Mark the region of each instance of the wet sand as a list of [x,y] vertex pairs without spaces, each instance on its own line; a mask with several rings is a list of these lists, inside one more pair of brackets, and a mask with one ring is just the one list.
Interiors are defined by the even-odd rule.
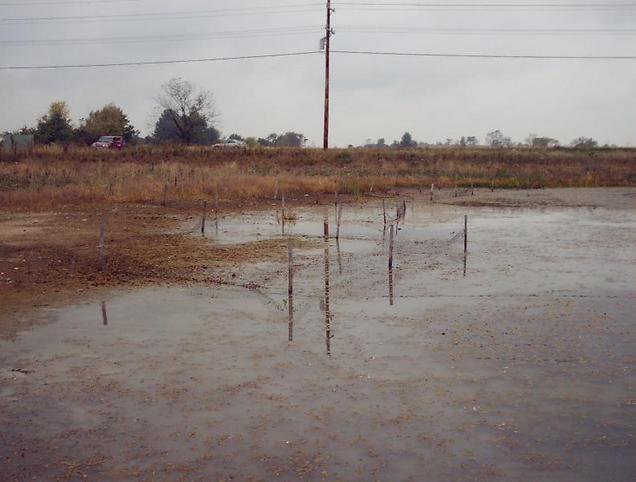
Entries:
[[[340,241],[322,242],[324,207],[294,208],[296,220],[286,226],[286,236],[312,247],[294,250],[293,321],[289,324],[287,263],[275,260],[239,266],[228,272],[209,271],[210,278],[225,276],[234,286],[155,287],[110,292],[102,304],[92,301],[36,313],[49,321],[0,344],[0,480],[420,480],[631,481],[636,470],[636,399],[634,314],[636,310],[636,210],[634,190],[601,191],[544,191],[481,195],[477,206],[469,197],[433,205],[411,198],[396,238],[394,268],[388,271],[388,234],[383,231],[381,201],[344,206]],[[249,213],[225,220],[219,230],[210,234],[210,243],[229,244],[281,238],[280,218],[274,211]],[[463,249],[464,214],[468,216],[468,254]],[[397,201],[389,201],[390,213],[395,213]]]

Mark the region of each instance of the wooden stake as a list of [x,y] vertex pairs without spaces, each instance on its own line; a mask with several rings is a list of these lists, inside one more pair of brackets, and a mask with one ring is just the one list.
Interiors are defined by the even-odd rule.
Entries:
[[383,220],[385,228],[386,229],[387,220],[386,209],[385,201],[383,198]]
[[393,269],[393,261],[394,239],[394,227],[393,223],[390,227],[389,236],[389,269]]
[[324,220],[323,222],[323,226],[324,240],[327,241],[328,241],[329,237],[329,227],[328,216],[328,212],[325,212]]
[[218,227],[219,207],[219,200],[218,185],[215,191],[215,229],[217,236],[218,234]]
[[203,210],[202,215],[201,230],[201,234],[204,235],[205,233],[206,217],[207,205],[207,201],[203,201]]
[[466,214],[465,218],[464,229],[464,253],[467,253],[468,239],[468,233],[467,229],[468,225],[467,221],[468,217]]
[[430,201],[433,202],[434,200],[434,184],[431,184],[430,197]]
[[103,219],[100,226],[99,243],[99,262],[98,271],[104,271],[105,269],[106,258],[105,257],[105,243],[106,227],[106,223]]
[[108,321],[107,314],[106,305],[105,301],[102,301],[101,304],[102,317],[103,321],[103,325],[106,326],[108,325]]
[[337,223],[336,240],[339,240],[341,223],[343,206],[341,204],[338,206],[337,213]]

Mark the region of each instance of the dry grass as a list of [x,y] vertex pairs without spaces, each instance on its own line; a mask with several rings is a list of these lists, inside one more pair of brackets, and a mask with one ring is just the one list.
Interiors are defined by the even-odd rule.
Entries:
[[0,204],[7,209],[48,209],[68,205],[99,203],[164,203],[190,203],[204,198],[214,199],[217,193],[222,200],[231,201],[271,199],[277,190],[292,195],[313,195],[338,192],[355,195],[404,187],[426,187],[433,183],[442,187],[495,186],[500,188],[625,186],[636,185],[636,149],[614,149],[587,151],[566,149],[551,150],[466,148],[432,149],[360,149],[323,151],[314,149],[262,149],[226,151],[184,146],[157,147],[132,147],[122,152],[96,151],[86,148],[72,149],[66,152],[56,147],[41,147],[17,162],[5,158],[0,164]]

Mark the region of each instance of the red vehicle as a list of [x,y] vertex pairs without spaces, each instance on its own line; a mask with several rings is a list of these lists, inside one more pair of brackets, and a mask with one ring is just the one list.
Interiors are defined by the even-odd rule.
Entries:
[[98,140],[90,146],[97,149],[123,149],[125,145],[125,142],[122,136],[101,136]]

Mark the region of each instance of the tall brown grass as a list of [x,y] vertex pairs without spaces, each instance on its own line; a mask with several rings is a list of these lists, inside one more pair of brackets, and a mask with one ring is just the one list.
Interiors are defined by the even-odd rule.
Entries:
[[250,200],[272,198],[276,189],[291,195],[334,193],[360,194],[404,187],[426,187],[433,183],[442,187],[495,186],[500,188],[630,186],[636,185],[636,149],[581,150],[565,149],[543,150],[517,148],[513,149],[468,148],[319,150],[315,149],[255,149],[231,151],[200,147],[166,146],[159,147],[141,146],[120,151],[97,151],[86,148],[72,148],[67,151],[57,147],[40,147],[25,157],[17,160],[4,158],[0,164],[0,206],[11,209],[39,209],[90,203],[160,203],[166,191],[168,201],[185,203],[215,196],[217,191],[224,200]]

